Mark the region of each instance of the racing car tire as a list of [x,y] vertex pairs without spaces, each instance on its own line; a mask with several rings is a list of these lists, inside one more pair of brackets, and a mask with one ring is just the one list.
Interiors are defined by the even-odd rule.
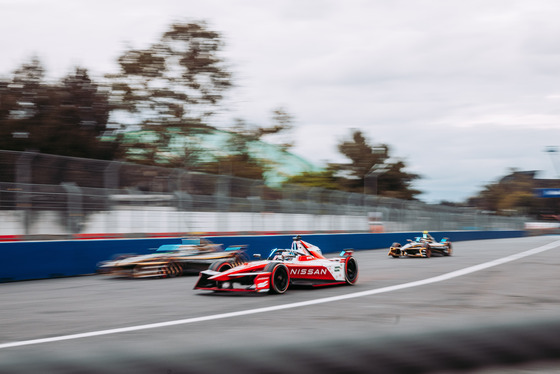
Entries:
[[221,261],[216,261],[211,264],[208,269],[209,270],[211,270],[219,272],[223,272],[232,268],[233,267],[230,261],[224,260],[219,260]]
[[346,259],[345,264],[345,279],[346,283],[350,285],[354,284],[357,280],[358,276],[358,268],[357,261],[351,256],[350,256]]
[[182,264],[176,262],[172,262],[167,265],[167,277],[171,278],[181,276],[183,273],[183,268]]
[[428,244],[424,243],[423,247],[423,251],[425,251],[425,256],[426,258],[430,258],[432,253],[431,247]]
[[270,278],[269,282],[270,286],[270,293],[281,294],[285,293],[288,288],[290,282],[289,277],[288,269],[284,264],[276,262],[268,263],[263,270],[265,272],[270,272]]
[[453,251],[451,243],[448,243],[448,250],[445,252],[444,253],[445,256],[451,256]]
[[[401,256],[401,252],[400,248],[402,247],[400,243],[396,242],[394,242],[391,246],[391,251],[390,255],[394,258],[400,258]],[[395,254],[396,251],[392,251],[393,247],[394,248],[398,250],[398,254]]]

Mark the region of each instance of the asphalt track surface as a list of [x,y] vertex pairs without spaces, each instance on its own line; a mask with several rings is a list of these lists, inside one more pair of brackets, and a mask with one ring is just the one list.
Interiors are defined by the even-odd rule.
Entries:
[[100,372],[173,373],[257,372],[261,373],[398,372],[406,373],[437,372],[517,373],[536,372],[560,372],[560,236],[539,236],[514,239],[483,240],[453,243],[453,257],[391,259],[385,250],[359,251],[355,253],[359,268],[357,285],[322,288],[290,288],[284,295],[220,294],[193,290],[197,277],[149,280],[116,279],[98,275],[0,284],[0,373],[50,372],[55,373],[96,373]]

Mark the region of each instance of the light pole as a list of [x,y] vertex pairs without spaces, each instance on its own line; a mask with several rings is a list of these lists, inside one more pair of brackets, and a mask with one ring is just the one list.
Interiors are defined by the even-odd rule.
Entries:
[[556,173],[558,178],[560,178],[560,171],[558,170],[558,166],[556,162],[557,161],[554,156],[556,156],[558,153],[559,152],[558,147],[554,146],[548,146],[547,148],[546,146],[545,152],[549,153]]

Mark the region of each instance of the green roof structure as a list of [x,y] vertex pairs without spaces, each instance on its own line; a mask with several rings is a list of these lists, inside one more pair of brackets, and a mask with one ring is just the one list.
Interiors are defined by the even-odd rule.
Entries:
[[[171,159],[182,158],[186,150],[190,149],[198,152],[197,157],[200,162],[212,162],[226,156],[236,154],[231,145],[231,140],[240,135],[227,131],[211,128],[200,128],[194,129],[187,135],[181,134],[179,130],[173,136],[173,128],[167,128],[166,134],[171,134],[167,147],[156,155],[156,162],[163,166]],[[252,157],[270,167],[264,174],[266,183],[271,186],[277,186],[290,177],[305,172],[317,172],[323,169],[301,157],[285,150],[280,146],[260,141],[247,141],[247,151]],[[160,142],[160,137],[156,131],[148,130],[128,131],[120,134],[124,143],[135,144]],[[140,160],[147,151],[141,147],[136,148],[132,147],[128,149],[128,157],[133,160],[136,158]],[[113,138],[114,135],[105,138]]]

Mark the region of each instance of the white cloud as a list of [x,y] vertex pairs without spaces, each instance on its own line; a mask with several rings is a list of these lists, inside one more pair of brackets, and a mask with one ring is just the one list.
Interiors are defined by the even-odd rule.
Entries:
[[394,156],[405,158],[410,170],[424,176],[415,186],[426,193],[420,197],[428,201],[462,200],[477,192],[484,185],[506,174],[510,167],[543,171],[542,176],[554,177],[552,163],[543,151],[546,146],[560,145],[560,115],[558,77],[560,73],[560,2],[553,0],[406,0],[384,1],[354,0],[285,0],[279,3],[254,0],[159,0],[83,1],[57,0],[0,0],[0,33],[11,36],[0,39],[0,76],[6,76],[34,53],[42,59],[52,76],[62,77],[76,65],[85,66],[99,76],[116,68],[115,60],[128,44],[138,49],[154,42],[172,21],[206,20],[210,27],[222,33],[226,42],[225,56],[232,67],[239,87],[231,92],[230,109],[216,120],[225,127],[231,117],[239,117],[254,123],[268,122],[272,108],[282,106],[295,116],[297,144],[295,151],[315,162],[341,160],[335,145],[354,128],[362,129],[373,142],[390,144]]

